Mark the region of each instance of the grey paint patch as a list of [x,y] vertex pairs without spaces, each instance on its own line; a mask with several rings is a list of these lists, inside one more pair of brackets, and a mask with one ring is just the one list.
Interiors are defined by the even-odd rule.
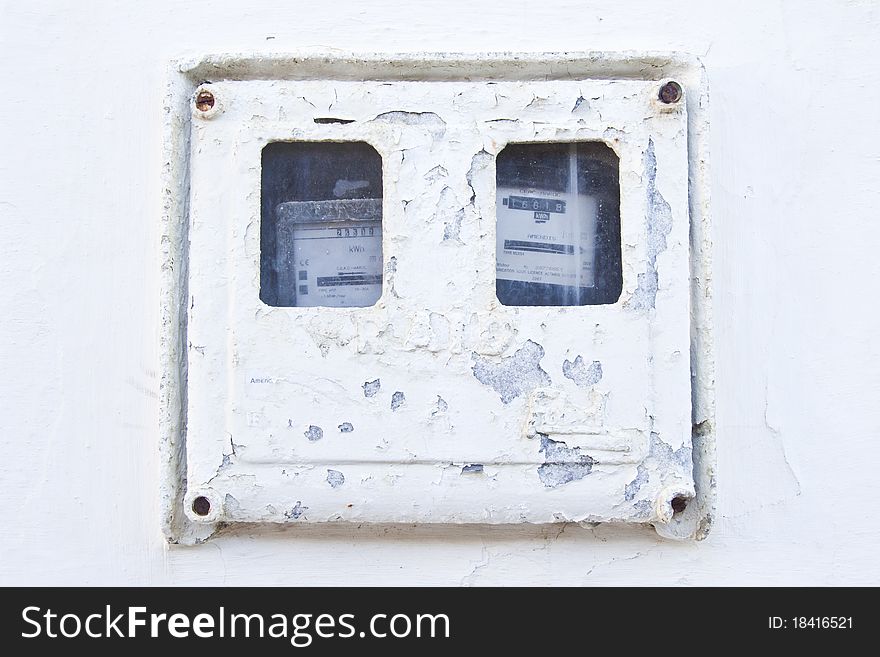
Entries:
[[326,481],[331,487],[336,488],[340,486],[344,483],[345,479],[343,474],[339,471],[328,469]]
[[651,432],[650,437],[649,456],[655,458],[661,463],[672,463],[678,466],[686,472],[690,473],[692,470],[692,448],[688,445],[683,446],[678,449],[673,451],[670,445],[661,440],[659,435],[655,432]]
[[494,156],[489,153],[484,149],[482,149],[472,157],[470,168],[466,175],[466,179],[471,190],[471,204],[475,200],[476,194],[473,183],[474,178],[476,174],[484,169],[494,162]]
[[432,417],[446,412],[448,409],[448,404],[442,397],[438,395],[436,403],[434,408],[431,413]]
[[573,362],[566,359],[562,365],[562,370],[565,377],[572,380],[579,387],[586,388],[596,384],[601,380],[603,374],[601,362],[595,360],[587,367],[582,357],[578,355]]
[[659,284],[659,279],[656,267],[658,255],[667,249],[666,237],[672,229],[672,215],[670,205],[656,189],[657,164],[653,140],[649,137],[648,146],[644,158],[647,195],[647,266],[645,272],[638,274],[638,286],[631,298],[623,305],[627,310],[642,311],[654,308]]
[[374,118],[378,121],[385,121],[391,123],[398,123],[413,126],[418,126],[426,128],[435,138],[440,138],[445,134],[446,128],[446,123],[438,114],[431,112],[422,112],[392,111],[380,114]]
[[230,494],[226,494],[224,500],[224,510],[225,514],[235,515],[239,511],[241,507],[239,501],[235,497]]
[[287,519],[298,519],[307,511],[309,507],[302,505],[301,501],[297,501],[294,507],[290,510],[285,512],[284,515]]
[[313,442],[321,440],[323,437],[323,430],[319,427],[314,425],[310,425],[307,431],[304,432],[304,435],[308,440]]
[[453,216],[451,221],[444,224],[443,241],[454,241],[462,244],[460,237],[461,226],[464,219],[465,213],[463,209],[459,209]]
[[484,470],[484,466],[481,464],[468,464],[463,466],[461,472],[462,474],[471,473],[482,473]]
[[353,425],[349,422],[344,422],[338,426],[339,431],[343,433],[349,433],[354,431]]
[[[579,96],[576,100],[574,105],[571,111],[573,113],[577,111],[586,103],[586,99],[582,96]],[[586,109],[588,108],[588,105],[583,108]]]
[[652,503],[650,500],[640,500],[632,505],[635,510],[640,517],[647,518],[651,516],[653,512]]
[[448,172],[446,168],[441,165],[437,165],[424,174],[423,178],[428,182],[431,183],[441,178],[448,178]]
[[500,363],[481,356],[474,352],[472,355],[474,359],[473,374],[478,381],[493,388],[500,396],[502,403],[507,404],[520,395],[528,393],[540,386],[548,386],[552,384],[551,376],[539,366],[545,352],[543,346],[529,339],[525,345],[509,357],[503,358]]
[[636,477],[625,487],[625,501],[632,501],[640,489],[648,480],[648,472],[644,465],[638,465]]
[[365,382],[362,387],[365,397],[374,397],[379,391],[381,387],[380,379],[377,379],[369,382]]
[[399,407],[405,403],[405,396],[403,392],[397,391],[393,393],[391,401],[391,410],[396,411]]
[[443,241],[452,241],[461,244],[460,234],[462,223],[465,217],[465,209],[458,200],[455,192],[451,187],[447,186],[442,189],[437,203],[435,216],[444,222]]
[[581,453],[580,448],[570,448],[563,442],[553,440],[542,435],[540,451],[544,453],[544,462],[538,469],[539,478],[546,487],[556,487],[573,481],[582,479],[589,475],[595,462],[590,456]]

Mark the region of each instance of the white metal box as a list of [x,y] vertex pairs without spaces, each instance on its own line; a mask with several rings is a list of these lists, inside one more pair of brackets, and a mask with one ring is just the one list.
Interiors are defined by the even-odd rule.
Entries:
[[[606,522],[651,523],[664,535],[681,538],[703,535],[710,517],[712,480],[712,382],[705,140],[705,85],[699,65],[678,56],[552,55],[471,56],[207,58],[180,66],[170,88],[164,266],[163,448],[167,457],[166,532],[172,540],[199,540],[227,522],[499,523]],[[280,143],[366,143],[381,156],[381,201],[372,200],[368,255],[382,266],[371,274],[377,303],[365,286],[358,306],[267,305],[261,298],[261,220],[261,155],[267,144]],[[523,244],[498,232],[511,203],[535,202],[535,222],[549,221],[538,199],[495,184],[497,156],[510,144],[573,144],[602,143],[616,156],[619,185],[619,297],[591,305],[503,305],[495,291],[504,244]],[[592,262],[578,263],[581,285],[592,285]],[[573,207],[578,195],[557,193],[553,201]],[[505,251],[529,262],[544,262],[526,251]],[[663,97],[672,78],[682,98]],[[303,293],[317,280],[303,271]],[[298,217],[290,203],[276,212]],[[597,203],[581,195],[592,213]]]

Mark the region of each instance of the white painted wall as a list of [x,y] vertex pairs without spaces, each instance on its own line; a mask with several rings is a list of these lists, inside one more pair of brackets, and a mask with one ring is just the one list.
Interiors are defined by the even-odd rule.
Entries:
[[[432,0],[420,3],[339,0],[329,5],[278,2],[156,1],[148,3],[1,2],[0,7],[0,137],[0,373],[0,503],[5,521],[0,546],[0,584],[880,584],[877,560],[878,524],[872,516],[880,495],[880,311],[874,286],[880,275],[880,73],[880,7],[872,0],[840,2],[737,2],[721,10],[704,1],[630,2]],[[161,102],[166,64],[175,57],[206,52],[297,49],[307,47],[399,51],[685,50],[703,57],[710,80],[717,372],[718,508],[713,533],[701,544],[664,542],[651,529],[370,527],[254,529],[189,548],[165,546],[159,531],[157,428],[158,243]]]

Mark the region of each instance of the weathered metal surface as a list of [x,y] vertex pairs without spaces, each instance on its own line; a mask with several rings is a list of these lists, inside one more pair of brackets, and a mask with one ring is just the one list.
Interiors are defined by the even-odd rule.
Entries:
[[[168,463],[166,532],[171,540],[194,541],[209,535],[218,522],[380,522],[499,523],[579,521],[651,522],[665,535],[682,538],[704,534],[710,518],[713,458],[711,341],[709,315],[703,107],[706,93],[698,65],[673,57],[553,55],[462,57],[425,55],[402,58],[209,58],[185,67],[170,92],[166,221],[164,448]],[[617,304],[579,307],[509,307],[495,299],[495,155],[509,142],[604,140],[620,157],[623,293]],[[367,141],[383,156],[383,217],[384,288],[378,305],[365,308],[273,308],[259,301],[260,150],[272,140]],[[182,109],[207,77],[214,105],[194,110],[189,126]],[[663,104],[658,91],[673,74],[684,90],[685,102]],[[193,499],[209,500],[208,514],[193,512]],[[189,184],[189,211],[175,195]],[[186,465],[186,498],[182,499],[181,466]]]

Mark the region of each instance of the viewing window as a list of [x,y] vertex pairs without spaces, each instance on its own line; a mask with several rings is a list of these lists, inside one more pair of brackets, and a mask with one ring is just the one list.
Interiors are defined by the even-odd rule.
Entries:
[[620,221],[619,159],[613,150],[602,142],[509,144],[497,157],[497,195],[496,294],[501,304],[511,306],[577,306],[615,303],[618,299],[622,288]]
[[276,142],[265,146],[262,155],[261,211],[261,260],[260,299],[271,306],[301,306],[359,307],[375,305],[382,293],[382,164],[380,155],[367,143],[303,142]]

